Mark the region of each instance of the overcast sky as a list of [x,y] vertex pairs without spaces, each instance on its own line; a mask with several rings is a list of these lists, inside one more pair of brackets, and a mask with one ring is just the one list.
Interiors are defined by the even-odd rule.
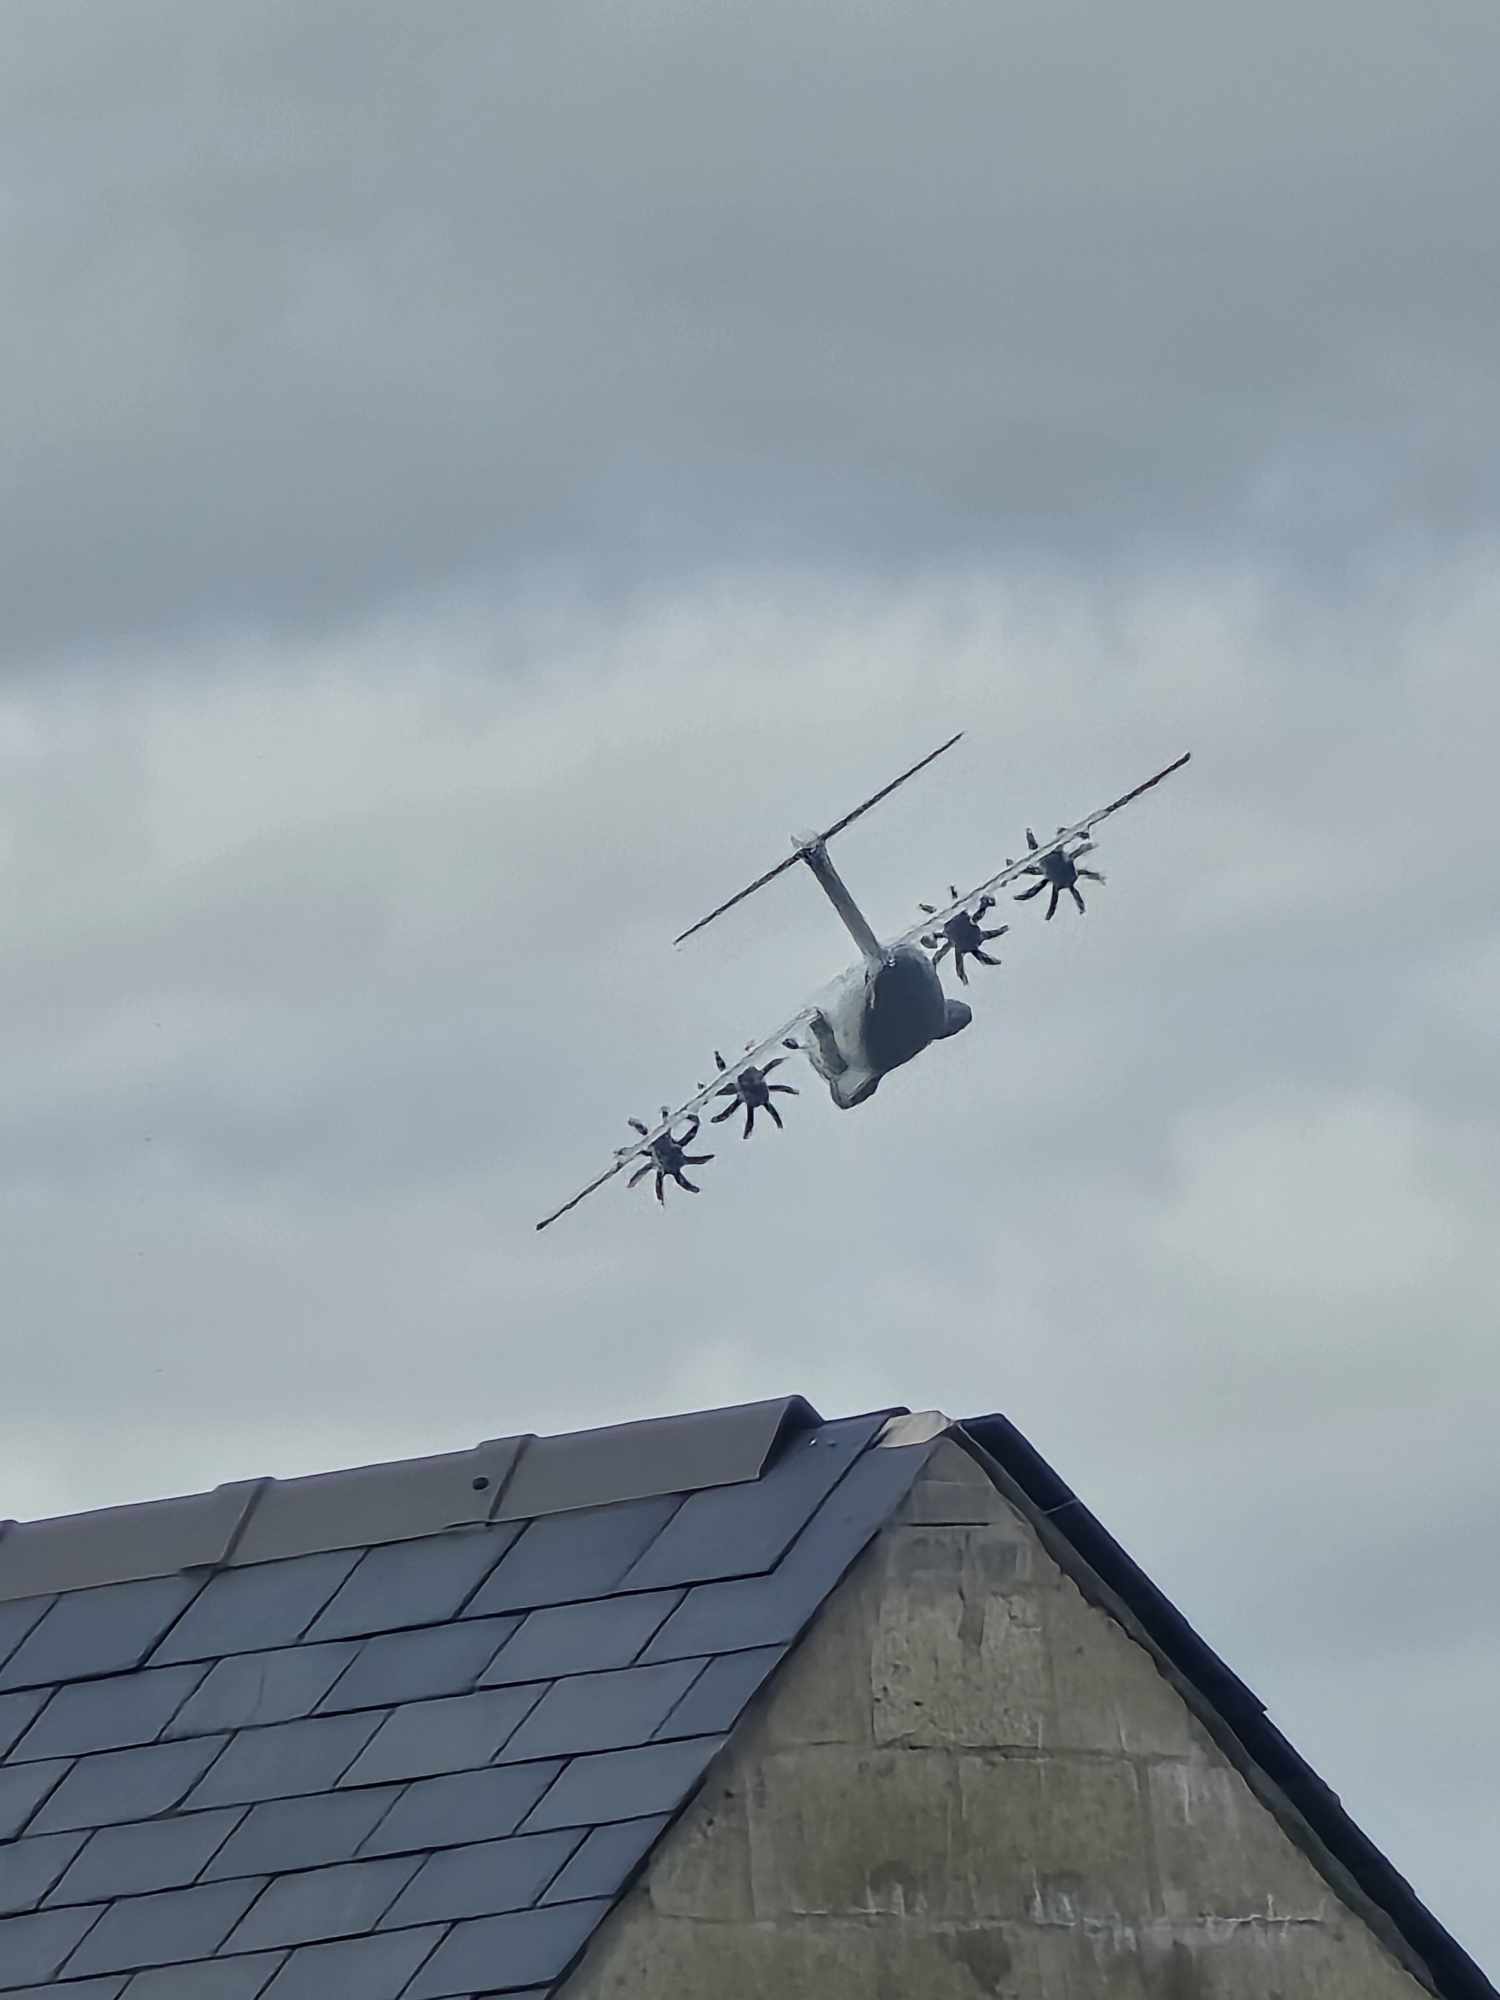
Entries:
[[[1500,19],[1491,0],[1270,0],[1254,10],[1053,0],[411,7],[405,0],[10,0],[0,75],[0,571],[0,1213],[5,1301],[0,1513],[24,1516],[798,1390],[832,1414],[892,1404],[1009,1413],[1220,1650],[1461,1942],[1499,1967],[1496,1250],[1500,861],[1493,830],[1500,623]],[[975,1026],[842,1115],[807,1072],[784,1135],[722,1136],[699,1202],[610,1189],[540,1238],[531,1229],[653,1107],[793,1010],[847,949],[810,882],[792,874],[676,954],[671,935],[958,727],[964,744],[849,835],[837,858],[880,929],[1089,809],[1190,747],[1193,765],[1108,826],[1087,917],[1013,908],[1003,971],[974,974]]]

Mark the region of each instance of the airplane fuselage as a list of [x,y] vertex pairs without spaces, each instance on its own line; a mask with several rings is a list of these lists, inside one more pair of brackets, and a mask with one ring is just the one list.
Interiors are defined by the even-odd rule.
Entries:
[[861,951],[861,960],[836,979],[819,999],[807,1043],[807,1054],[839,1108],[850,1108],[869,1099],[885,1075],[908,1062],[934,1042],[960,1032],[972,1019],[968,1006],[945,995],[940,977],[926,953],[916,945],[882,946],[833,866],[821,841],[800,845],[798,849]]

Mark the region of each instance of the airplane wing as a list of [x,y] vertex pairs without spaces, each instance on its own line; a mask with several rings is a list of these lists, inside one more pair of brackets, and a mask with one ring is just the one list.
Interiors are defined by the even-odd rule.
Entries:
[[725,1071],[715,1073],[712,1082],[700,1083],[697,1091],[630,1144],[617,1149],[610,1165],[579,1191],[535,1225],[541,1231],[582,1202],[636,1160],[649,1155],[654,1142],[685,1119],[701,1111],[736,1073],[750,1066],[760,1067],[767,1060],[783,1051],[783,1044],[799,1035],[809,1024],[815,1010],[808,1005],[762,1040],[751,1045],[731,1060]]
[[1053,838],[1026,852],[1019,860],[1006,862],[1004,868],[956,900],[930,914],[890,943],[890,948],[910,945],[940,930],[949,919],[968,907],[979,897],[999,889],[1020,878],[1045,856],[1082,835],[1188,763],[1191,753],[1187,753],[1126,793],[1073,825],[1060,830]]

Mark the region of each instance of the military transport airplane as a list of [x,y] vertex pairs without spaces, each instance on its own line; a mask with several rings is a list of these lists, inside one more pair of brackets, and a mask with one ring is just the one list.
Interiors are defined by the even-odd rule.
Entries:
[[1038,878],[1014,898],[1025,903],[1049,889],[1048,921],[1065,893],[1084,911],[1080,880],[1104,881],[1097,871],[1078,865],[1096,845],[1087,837],[1094,827],[1189,762],[1189,752],[1118,798],[1040,843],[1028,827],[1026,853],[962,896],[954,887],[945,905],[920,904],[924,920],[890,941],[879,940],[828,856],[828,842],[961,740],[958,733],[820,833],[794,836],[792,853],[677,937],[678,945],[799,862],[808,868],[859,949],[859,959],[770,1035],[753,1044],[731,1065],[715,1050],[716,1074],[673,1110],[664,1105],[656,1125],[630,1118],[636,1138],[617,1150],[605,1171],[535,1226],[545,1228],[635,1162],[629,1185],[651,1177],[660,1203],[668,1180],[694,1194],[700,1190],[683,1169],[707,1163],[714,1155],[689,1151],[701,1128],[700,1111],[723,1099],[711,1122],[719,1123],[744,1110],[743,1137],[749,1137],[759,1111],[781,1126],[775,1095],[797,1095],[795,1087],[770,1077],[794,1053],[805,1054],[840,1109],[866,1103],[884,1078],[934,1043],[960,1033],[973,1019],[968,1004],[945,993],[937,967],[950,955],[960,983],[968,985],[967,959],[990,967],[1000,963],[984,949],[1010,927],[983,927],[982,918],[997,906],[995,892],[1026,876]]

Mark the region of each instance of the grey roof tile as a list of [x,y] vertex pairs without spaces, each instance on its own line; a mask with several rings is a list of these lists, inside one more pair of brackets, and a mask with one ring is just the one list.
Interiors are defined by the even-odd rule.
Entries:
[[[216,1958],[137,1972],[126,1990],[123,2000],[256,2000],[286,1957],[279,1951],[234,1958]],[[71,1988],[60,1988],[54,2000],[74,2000]],[[328,2000],[345,2000],[345,1996],[329,1994]]]
[[656,1739],[712,1734],[733,1728],[744,1707],[790,1650],[787,1645],[776,1645],[716,1656],[706,1666],[654,1733]]
[[610,1593],[679,1509],[678,1497],[663,1497],[538,1519],[530,1524],[466,1607],[466,1617],[595,1598]]
[[518,1618],[513,1616],[460,1622],[393,1633],[367,1641],[352,1664],[321,1704],[321,1712],[328,1713],[457,1694],[472,1689],[498,1650],[517,1628]]
[[[529,1684],[521,1687],[486,1690],[467,1695],[406,1705],[392,1712],[340,1781],[343,1787],[427,1776],[486,1766],[542,1694],[542,1686]],[[359,1721],[374,1720],[362,1715],[329,1721]]]
[[0,1841],[12,1839],[22,1831],[40,1804],[62,1779],[69,1766],[66,1759],[45,1764],[0,1768]]
[[0,1847],[0,1916],[29,1911],[41,1902],[71,1862],[87,1836],[82,1832],[67,1832],[23,1840]]
[[662,1814],[646,1818],[622,1821],[592,1829],[540,1899],[545,1904],[616,1896],[670,1821],[670,1815]]
[[0,1689],[128,1671],[141,1663],[203,1586],[200,1577],[167,1576],[76,1591],[58,1598],[13,1653],[0,1674]]
[[356,1862],[299,1873],[279,1875],[267,1888],[224,1945],[229,1952],[297,1945],[370,1932],[421,1864],[417,1856],[406,1856]]
[[287,1645],[299,1639],[359,1560],[359,1550],[329,1552],[223,1571],[211,1577],[192,1606],[157,1649],[152,1664],[206,1658]]
[[395,2000],[409,1991],[409,1981],[442,1934],[439,1926],[421,1929],[389,1932],[334,1943],[306,1945],[294,1951],[265,1993],[265,2000],[350,2000]]
[[556,1682],[516,1730],[499,1755],[502,1762],[514,1762],[536,1757],[568,1756],[646,1743],[701,1671],[702,1661],[676,1661],[668,1663],[578,1676]]
[[443,1535],[393,1543],[369,1550],[308,1632],[310,1639],[345,1638],[435,1623],[452,1619],[517,1537],[518,1527],[458,1529]]
[[151,1818],[176,1806],[219,1753],[226,1739],[218,1737],[105,1753],[78,1760],[38,1814],[32,1828],[37,1832],[84,1827],[97,1827]]
[[93,1834],[49,1899],[52,1905],[142,1894],[185,1886],[195,1881],[240,1816],[238,1808],[104,1827]]
[[520,1836],[447,1850],[429,1857],[380,1920],[383,1928],[496,1914],[534,1905],[578,1844],[579,1834],[571,1830],[531,1836]]
[[513,1766],[501,1766],[433,1778],[411,1784],[363,1844],[362,1852],[369,1854],[417,1851],[491,1839],[512,1833],[552,1783],[562,1765],[555,1761]]
[[[243,1731],[232,1737],[222,1756],[187,1802],[194,1809],[212,1805],[242,1803],[321,1792],[333,1786],[382,1723],[378,1712],[356,1715],[304,1720]],[[191,1749],[199,1739],[191,1739],[175,1748]]]
[[32,1914],[0,1920],[0,1988],[6,1989],[24,1984],[49,1980],[102,1913],[100,1905]]
[[777,1562],[830,1492],[854,1464],[886,1420],[882,1415],[825,1425],[794,1437],[765,1476],[756,1483],[703,1490],[688,1497],[670,1524],[622,1579],[622,1589],[647,1589],[759,1573]]
[[928,1455],[928,1446],[867,1450],[830,1495],[771,1574],[695,1586],[643,1653],[643,1661],[653,1661],[752,1648],[794,1639],[866,1544],[892,1514]]
[[205,1879],[324,1866],[350,1860],[401,1793],[395,1786],[264,1802],[254,1806],[204,1871]]
[[51,1687],[21,1691],[0,1696],[0,1759],[4,1759],[12,1746],[24,1733],[52,1693]]
[[6,1989],[5,2000],[118,2000],[125,1987],[127,1975],[110,1975],[97,1979],[69,1983],[59,1986],[50,1981],[43,1986],[29,1985],[23,1988]]
[[13,1653],[55,1601],[52,1594],[38,1597],[0,1601],[0,1666],[6,1664]]
[[169,1738],[279,1723],[308,1717],[359,1650],[353,1642],[288,1647],[272,1651],[231,1655],[213,1664],[205,1680],[163,1732]]
[[531,1832],[674,1812],[696,1785],[725,1738],[719,1736],[682,1740],[574,1758],[522,1824],[522,1831]]
[[630,1665],[684,1595],[681,1591],[663,1591],[622,1596],[539,1609],[528,1615],[482,1676],[482,1685],[507,1684]]
[[88,1753],[153,1742],[207,1671],[200,1665],[139,1672],[61,1687],[11,1753],[13,1763],[34,1758]]
[[261,1887],[259,1879],[216,1883],[114,1901],[66,1963],[66,1973],[80,1976],[173,1963],[212,1955]]
[[690,1591],[682,1606],[667,1620],[642,1656],[647,1663],[720,1651],[762,1649],[771,1644],[784,1644],[795,1638],[822,1602],[827,1591],[818,1575],[792,1565],[790,1558],[771,1574],[700,1585]]
[[458,1923],[409,1986],[402,2000],[451,2000],[491,1990],[554,1980],[565,1971],[609,1907],[606,1901],[565,1904]]

